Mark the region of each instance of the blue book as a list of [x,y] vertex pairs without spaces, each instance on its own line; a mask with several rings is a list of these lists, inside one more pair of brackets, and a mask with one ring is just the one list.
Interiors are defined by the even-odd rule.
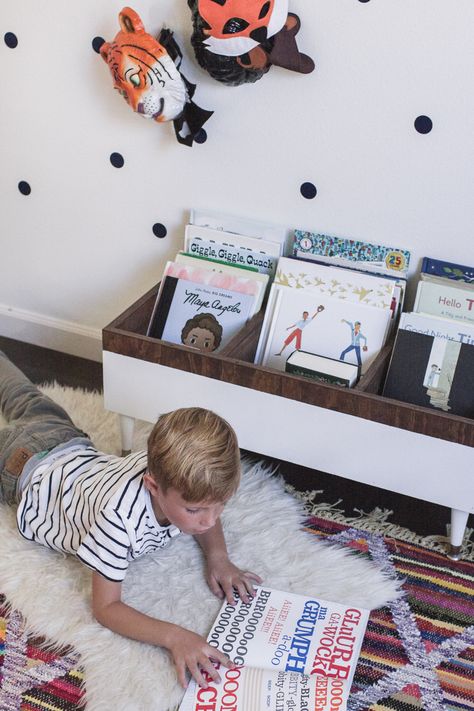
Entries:
[[434,276],[446,278],[455,281],[461,281],[470,284],[474,284],[474,267],[470,267],[428,257],[424,257],[422,261],[421,273]]

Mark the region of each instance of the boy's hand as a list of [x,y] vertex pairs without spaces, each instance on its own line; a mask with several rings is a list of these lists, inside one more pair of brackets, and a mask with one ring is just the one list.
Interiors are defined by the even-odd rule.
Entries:
[[236,589],[240,597],[244,603],[248,603],[255,593],[254,583],[261,584],[262,580],[259,576],[252,572],[248,571],[243,571],[232,563],[227,555],[226,556],[212,557],[207,559],[207,573],[206,578],[211,591],[220,599],[226,598],[230,604],[235,604],[235,600],[234,589]]
[[207,688],[207,683],[202,672],[204,671],[218,684],[221,680],[220,675],[212,663],[211,659],[219,662],[227,668],[231,668],[235,665],[219,650],[209,645],[204,638],[195,633],[177,626],[173,632],[173,637],[167,646],[172,656],[176,669],[179,682],[185,689],[187,685],[186,672],[187,669],[200,687]]

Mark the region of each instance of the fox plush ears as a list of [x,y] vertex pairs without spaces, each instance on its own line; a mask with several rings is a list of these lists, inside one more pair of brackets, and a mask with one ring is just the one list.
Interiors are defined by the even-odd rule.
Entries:
[[267,72],[272,64],[303,73],[311,73],[315,66],[312,59],[298,50],[295,37],[300,28],[300,21],[297,15],[288,12],[288,0],[187,0],[192,13],[193,29],[191,40],[199,64],[214,78],[229,85],[237,85],[247,82],[255,82]]
[[213,112],[203,110],[191,101],[196,86],[192,84],[179,72],[182,55],[171,31],[163,29],[158,40],[146,32],[139,16],[133,9],[126,7],[119,14],[120,29],[113,41],[103,43],[100,49],[101,56],[108,65],[114,81],[114,86],[134,111],[146,118],[150,118],[158,122],[173,121],[177,139],[181,143],[191,146],[196,135]]

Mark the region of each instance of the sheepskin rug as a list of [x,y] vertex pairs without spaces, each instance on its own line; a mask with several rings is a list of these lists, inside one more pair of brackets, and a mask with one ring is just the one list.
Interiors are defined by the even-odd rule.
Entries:
[[[32,633],[45,636],[58,645],[70,644],[80,655],[86,678],[87,711],[165,711],[179,703],[183,693],[177,682],[173,666],[167,653],[163,650],[123,638],[102,627],[92,618],[90,610],[90,572],[75,560],[26,541],[17,532],[13,512],[3,505],[0,510],[0,588],[14,608],[22,612]],[[374,564],[341,548],[321,542],[300,528],[304,514],[300,503],[285,491],[283,483],[265,463],[243,461],[244,476],[240,489],[222,515],[231,558],[242,567],[259,573],[267,586],[372,608],[380,606],[398,595],[397,583],[385,577]],[[145,557],[133,563],[124,585],[124,599],[147,614],[172,621],[206,636],[221,604],[208,589],[204,579],[201,551],[191,536],[181,535],[162,552]],[[42,388],[69,412],[77,425],[88,432],[98,448],[107,452],[120,453],[120,435],[117,415],[104,411],[101,395],[52,385]],[[133,450],[145,448],[150,425],[137,423]]]

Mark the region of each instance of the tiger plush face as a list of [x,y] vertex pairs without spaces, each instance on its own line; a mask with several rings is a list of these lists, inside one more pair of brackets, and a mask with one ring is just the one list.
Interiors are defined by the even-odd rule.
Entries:
[[174,120],[181,114],[188,98],[184,82],[175,64],[163,46],[145,30],[141,20],[137,13],[127,6],[119,14],[120,30],[113,41],[103,43],[100,49],[101,56],[108,65],[114,80],[114,86],[135,112],[159,122]]

